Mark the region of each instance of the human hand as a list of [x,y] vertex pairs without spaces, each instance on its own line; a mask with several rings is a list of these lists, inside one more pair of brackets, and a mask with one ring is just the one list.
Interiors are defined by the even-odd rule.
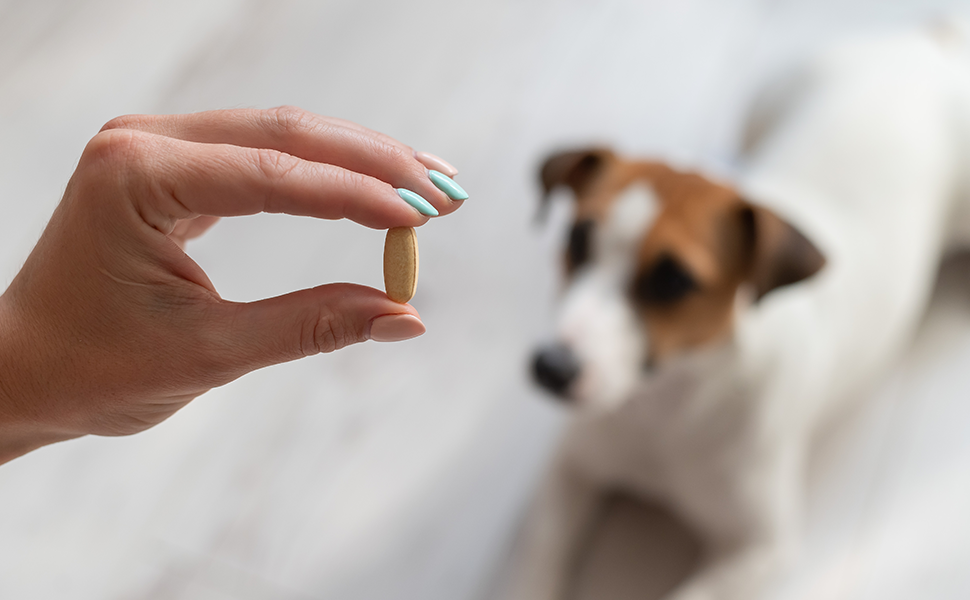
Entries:
[[394,188],[415,191],[435,208],[422,207],[425,213],[447,214],[461,205],[434,186],[423,163],[441,170],[440,163],[388,137],[349,122],[317,116],[285,106],[268,111],[236,110],[173,116],[128,116],[111,121],[87,145],[61,202],[23,268],[0,299],[0,463],[46,444],[87,434],[122,435],[138,432],[161,422],[198,395],[261,367],[333,350],[368,339],[394,341],[421,335],[425,329],[413,307],[393,302],[380,290],[351,284],[330,284],[252,303],[223,300],[200,267],[182,251],[186,240],[201,234],[220,217],[270,212],[331,219],[348,218],[371,228],[423,225],[428,218],[403,200]]

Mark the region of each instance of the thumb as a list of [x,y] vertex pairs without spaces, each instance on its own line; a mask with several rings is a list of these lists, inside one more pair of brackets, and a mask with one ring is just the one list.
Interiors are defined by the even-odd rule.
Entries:
[[381,342],[406,340],[423,334],[426,330],[415,309],[409,305],[392,302],[384,292],[369,287],[344,283],[325,285],[251,303],[227,303],[229,310],[222,330],[231,349],[227,354],[239,365],[249,370],[320,353],[326,353],[370,339]]

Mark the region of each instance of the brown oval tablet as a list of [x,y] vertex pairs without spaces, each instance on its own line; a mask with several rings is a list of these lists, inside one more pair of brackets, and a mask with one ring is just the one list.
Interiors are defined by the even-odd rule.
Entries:
[[384,250],[383,265],[385,288],[388,297],[395,302],[406,303],[412,298],[416,290],[418,274],[418,248],[415,229],[408,227],[399,227],[389,229],[386,236]]

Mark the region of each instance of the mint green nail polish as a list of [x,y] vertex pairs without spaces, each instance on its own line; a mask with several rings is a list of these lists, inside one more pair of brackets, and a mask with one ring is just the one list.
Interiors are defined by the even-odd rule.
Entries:
[[402,188],[395,189],[399,196],[410,205],[423,215],[430,216],[438,216],[438,211],[426,200],[415,192]]
[[453,200],[464,200],[468,198],[468,194],[452,179],[443,173],[435,170],[429,170],[429,177],[436,187],[438,188]]

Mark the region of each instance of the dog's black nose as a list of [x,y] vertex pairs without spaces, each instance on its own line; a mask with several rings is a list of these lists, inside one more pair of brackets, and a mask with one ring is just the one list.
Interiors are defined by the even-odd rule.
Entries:
[[572,382],[576,379],[580,372],[580,365],[574,353],[566,345],[559,344],[538,350],[534,358],[533,365],[533,374],[536,381],[547,390],[561,397],[565,397]]

